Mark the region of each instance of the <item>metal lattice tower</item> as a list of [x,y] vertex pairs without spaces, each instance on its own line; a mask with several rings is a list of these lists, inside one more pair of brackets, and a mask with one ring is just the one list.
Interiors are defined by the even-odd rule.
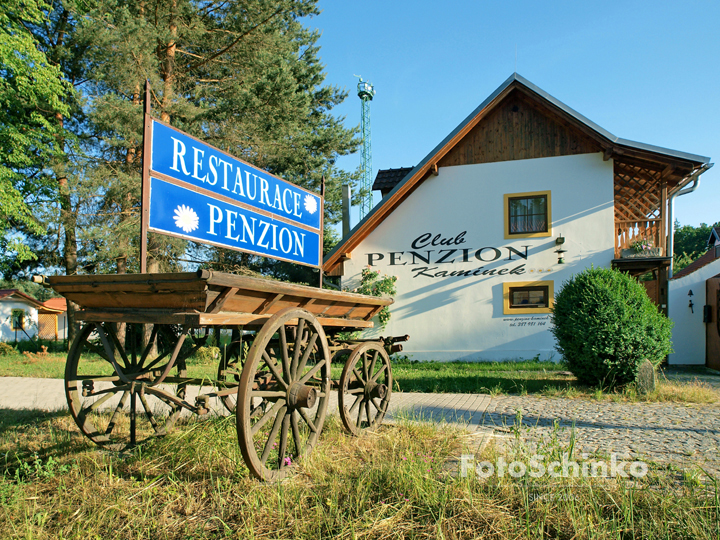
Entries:
[[362,113],[361,120],[361,127],[363,144],[362,153],[362,173],[361,186],[365,194],[361,199],[360,208],[360,220],[369,213],[373,206],[372,185],[372,163],[371,144],[370,121],[370,102],[375,94],[372,84],[359,77],[358,90],[358,96],[361,100]]

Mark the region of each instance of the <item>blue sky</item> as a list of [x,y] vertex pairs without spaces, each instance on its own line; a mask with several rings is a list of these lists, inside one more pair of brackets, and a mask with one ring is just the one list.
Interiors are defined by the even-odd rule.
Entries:
[[[306,20],[308,26],[322,31],[320,55],[328,73],[326,82],[347,89],[351,96],[334,112],[345,117],[347,126],[359,125],[360,101],[356,94],[357,73],[374,84],[377,93],[371,105],[373,179],[378,169],[414,166],[514,71],[619,137],[720,159],[720,3],[716,0],[591,2],[581,1],[489,1],[365,0],[357,3],[344,0],[320,0],[321,15]],[[694,193],[677,199],[675,210],[680,223],[694,225],[720,221],[720,164],[702,176],[701,187]],[[339,162],[345,169],[354,169],[361,162],[359,153]]]

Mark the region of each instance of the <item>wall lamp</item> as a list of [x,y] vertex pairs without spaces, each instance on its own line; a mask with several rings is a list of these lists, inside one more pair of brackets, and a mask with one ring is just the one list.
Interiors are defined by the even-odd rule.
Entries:
[[689,308],[691,309],[691,313],[695,314],[694,313],[694,309],[693,311],[694,304],[692,300],[693,293],[692,290],[689,290],[688,295],[690,299],[689,300]]
[[568,251],[561,248],[564,243],[566,239],[562,236],[558,236],[555,241],[555,245],[559,248],[554,252],[558,254],[558,264],[564,264],[565,262],[564,258],[564,254]]

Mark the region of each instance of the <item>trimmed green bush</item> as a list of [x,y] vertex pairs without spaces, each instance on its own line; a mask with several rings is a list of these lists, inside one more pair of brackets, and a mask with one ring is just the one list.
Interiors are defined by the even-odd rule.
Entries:
[[628,275],[615,270],[599,268],[589,268],[565,282],[556,297],[552,318],[552,331],[557,341],[556,348],[561,353],[571,372],[584,384],[614,387],[635,381],[640,363],[647,358],[656,368],[672,350],[671,343],[672,322],[660,312],[647,295],[643,286]]

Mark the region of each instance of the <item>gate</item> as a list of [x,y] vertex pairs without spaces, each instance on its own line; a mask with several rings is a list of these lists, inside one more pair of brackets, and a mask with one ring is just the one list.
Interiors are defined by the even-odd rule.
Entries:
[[706,324],[706,366],[712,369],[720,370],[720,278],[714,277],[706,280],[706,296],[707,306],[704,315],[704,321]]

